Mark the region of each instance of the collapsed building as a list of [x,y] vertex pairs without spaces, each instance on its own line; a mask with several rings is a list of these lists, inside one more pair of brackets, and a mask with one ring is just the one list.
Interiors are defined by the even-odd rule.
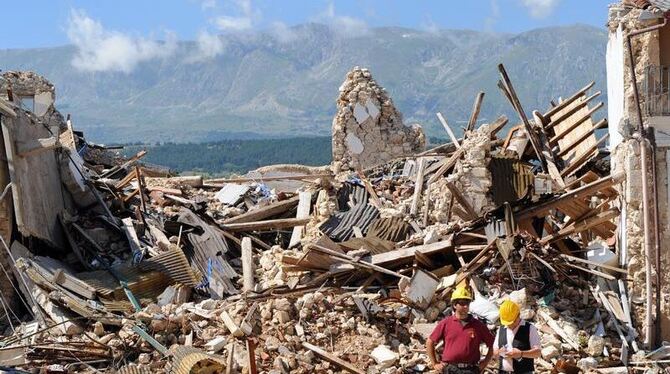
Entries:
[[[519,118],[500,117],[487,124],[477,119],[485,94],[478,94],[463,135],[458,137],[442,114],[436,114],[451,141],[428,149],[420,125],[405,126],[391,99],[367,69],[353,68],[341,86],[333,126],[333,162],[327,166],[271,165],[234,178],[204,180],[201,176],[175,176],[164,168],[142,162],[145,151],[127,159],[91,142],[54,108],[55,87],[35,73],[5,72],[0,80],[0,188],[0,304],[4,327],[0,334],[0,368],[20,371],[41,368],[48,372],[290,373],[332,372],[375,373],[429,372],[424,344],[435,323],[449,313],[448,297],[456,285],[468,283],[476,294],[470,310],[494,329],[498,320],[497,305],[510,298],[521,306],[521,316],[539,326],[543,355],[536,363],[538,372],[595,371],[613,373],[662,367],[670,354],[660,342],[667,335],[667,280],[661,269],[667,258],[660,245],[667,232],[667,151],[664,135],[667,80],[653,71],[662,71],[665,20],[662,6],[641,2],[610,6],[608,57],[608,120],[596,118],[604,103],[594,104],[593,83],[528,113],[502,64],[498,86]],[[647,27],[655,28],[632,38],[633,58],[628,58],[627,37]]]

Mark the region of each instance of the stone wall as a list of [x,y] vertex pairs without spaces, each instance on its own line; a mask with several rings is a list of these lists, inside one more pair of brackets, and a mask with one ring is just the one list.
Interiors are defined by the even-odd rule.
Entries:
[[[623,171],[626,176],[625,181],[620,185],[622,218],[625,222],[625,233],[620,233],[620,237],[625,238],[625,243],[619,243],[619,251],[625,246],[628,273],[627,284],[634,319],[640,335],[639,341],[644,341],[645,321],[644,314],[648,307],[655,310],[655,305],[646,305],[645,270],[646,259],[644,245],[642,183],[640,148],[639,141],[630,138],[630,134],[638,125],[637,113],[630,70],[631,63],[627,45],[624,37],[624,101],[623,120],[619,123],[611,123],[624,137],[623,141],[612,150],[612,173]],[[650,240],[653,249],[655,235],[659,235],[661,256],[661,315],[655,319],[661,327],[661,336],[657,337],[657,341],[670,339],[670,304],[666,301],[670,292],[670,272],[663,271],[670,262],[670,252],[664,249],[664,244],[670,241],[670,223],[668,213],[668,179],[666,153],[667,148],[656,148],[655,165],[650,154],[647,161],[649,166],[648,179],[651,180],[652,172],[651,168],[655,167],[657,178],[656,186],[658,199],[659,219],[659,232],[654,228],[652,191],[653,187],[650,182]],[[642,89],[645,78],[645,68],[650,65],[660,65],[659,33],[655,31],[634,37],[632,43],[638,87]],[[614,33],[620,25],[624,35],[632,31],[647,27],[658,23],[658,19],[640,20],[641,9],[625,9],[620,5],[612,5],[610,9],[608,25],[610,33]],[[643,121],[647,126],[647,119],[644,107],[646,99],[644,93],[640,91],[641,106],[643,110]],[[651,258],[653,269],[657,269],[656,258]],[[651,274],[654,284],[656,284],[656,274]]]
[[1,74],[0,85],[0,98],[8,99],[8,88],[11,92],[16,102],[22,97],[33,97],[33,107],[29,108],[23,108],[31,111],[39,117],[54,114],[55,91],[55,87],[45,78],[33,72],[15,71],[8,71]]
[[332,132],[333,171],[337,173],[341,171],[363,169],[389,161],[397,157],[414,154],[424,149],[425,145],[425,136],[420,125],[416,124],[409,126],[403,124],[402,115],[395,107],[385,89],[376,83],[368,69],[356,67],[349,71],[344,82],[339,89],[340,94],[337,103],[337,113],[333,119]]
[[[490,161],[490,128],[489,124],[484,124],[477,129],[466,133],[462,146],[465,150],[463,157],[456,163],[454,172],[446,179],[441,179],[429,186],[431,202],[430,217],[435,222],[448,223],[449,211],[453,208],[450,204],[451,200],[451,193],[446,185],[447,181],[453,183],[458,190],[460,190],[479,216],[496,207],[488,193],[492,184],[492,178],[487,166]],[[452,211],[453,216],[459,215]],[[460,217],[466,221],[467,217]]]

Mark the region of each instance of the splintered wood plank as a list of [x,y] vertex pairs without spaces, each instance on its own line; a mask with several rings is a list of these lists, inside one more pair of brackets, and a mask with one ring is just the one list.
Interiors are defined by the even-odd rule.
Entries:
[[541,150],[546,160],[547,164],[547,170],[550,175],[552,179],[556,184],[559,189],[564,189],[565,184],[556,164],[555,160],[555,156],[549,144],[545,130],[544,125],[545,120],[538,111],[533,111],[533,117],[536,124],[539,128],[539,138],[542,149]]
[[281,214],[298,205],[299,201],[299,196],[295,196],[286,200],[276,202],[261,208],[255,209],[234,217],[225,220],[224,224],[258,221]]
[[595,82],[593,81],[584,87],[571,96],[571,97],[561,101],[559,104],[549,109],[546,113],[547,116],[550,116],[563,109],[568,105],[577,99],[584,95],[585,92],[594,86]]
[[466,130],[470,131],[474,130],[481,108],[481,107],[485,93],[483,92],[479,92],[476,97],[474,102],[472,111],[468,123]]
[[465,210],[467,217],[462,218],[467,218],[471,220],[477,218],[478,216],[471,204],[458,188],[451,182],[447,182],[446,185],[452,194],[456,199],[461,206]]
[[[560,157],[568,164],[583,155],[596,143],[596,138],[593,134],[587,135],[594,128],[594,123],[590,116],[584,120],[574,129],[558,140],[559,149],[565,149],[578,139],[584,138],[579,145],[573,147],[573,150]],[[556,124],[553,129],[555,134],[559,134],[570,128],[584,117],[590,114],[589,107],[583,103],[588,99],[583,93],[581,96],[554,114],[550,116],[549,120],[554,121],[558,119],[569,112],[574,111],[574,113],[564,120]]]
[[[299,201],[296,216],[296,218],[308,218],[310,213],[312,193],[308,191],[300,191],[299,194]],[[304,230],[304,226],[295,226],[293,230],[290,240],[289,247],[290,248],[298,244],[302,238],[302,234]]]
[[422,157],[419,159],[419,163],[416,180],[414,187],[414,193],[410,210],[410,214],[413,218],[417,215],[419,201],[423,190],[424,179],[424,175],[426,163],[426,159]]
[[607,134],[604,136],[594,144],[584,151],[584,153],[579,155],[576,154],[577,157],[573,159],[570,163],[562,172],[562,176],[566,177],[570,175],[576,171],[580,168],[587,162],[598,154],[598,147],[604,144],[609,137],[609,134]]
[[350,363],[318,347],[306,342],[301,343],[305,348],[310,350],[317,354],[317,355],[351,373],[358,374],[365,374],[365,371],[357,368]]
[[233,232],[246,231],[272,230],[288,228],[304,225],[311,220],[308,218],[289,218],[285,219],[279,219],[259,221],[254,222],[234,223],[220,225],[222,229]]
[[429,179],[427,183],[430,185],[441,177],[450,169],[455,166],[458,160],[463,156],[464,152],[464,148],[460,148],[455,151],[439,169]]
[[442,114],[438,112],[437,115],[438,119],[445,129],[452,142],[456,147],[456,148],[460,148],[461,146],[459,143],[457,138],[448,124],[446,120],[442,115]]

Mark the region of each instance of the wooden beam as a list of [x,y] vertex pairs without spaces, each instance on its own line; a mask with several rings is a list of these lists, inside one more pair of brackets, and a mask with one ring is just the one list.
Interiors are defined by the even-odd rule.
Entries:
[[588,131],[583,134],[578,138],[573,140],[572,142],[565,146],[561,148],[559,153],[556,156],[561,157],[568,155],[567,154],[571,151],[578,146],[585,140],[590,136],[594,134],[596,130],[600,128],[607,127],[607,119],[603,118],[597,123]]
[[212,184],[243,183],[265,181],[290,180],[316,179],[321,178],[332,178],[332,174],[328,173],[324,173],[320,174],[306,174],[294,175],[265,177],[263,176],[255,178],[233,178],[211,179],[203,181],[203,183],[208,184]]
[[533,111],[533,116],[536,123],[540,130],[540,143],[542,148],[542,152],[546,160],[547,165],[547,169],[552,179],[557,185],[559,189],[564,189],[565,184],[556,163],[554,154],[548,143],[547,138],[544,127],[545,120],[542,116],[538,111]]
[[299,194],[286,200],[278,201],[257,209],[251,210],[237,216],[230,218],[224,220],[224,224],[240,223],[258,221],[281,214],[289,210],[298,205],[299,201]]
[[422,245],[399,249],[379,254],[375,254],[371,256],[369,262],[376,265],[386,266],[402,262],[410,262],[416,257],[416,252],[420,252],[425,255],[430,255],[447,251],[453,251],[453,247],[451,237],[449,239],[425,245]]
[[[135,165],[136,175],[137,177],[138,187],[140,198],[140,202],[141,210],[145,215],[147,212],[146,206],[147,196],[146,198],[145,193],[144,189],[145,189],[144,179],[141,173],[140,167],[137,165]],[[144,215],[140,215],[141,222],[145,224],[145,222]]]
[[191,200],[181,197],[173,195],[168,194],[164,194],[164,197],[177,202],[183,205],[190,206],[194,208],[196,207],[196,205],[195,201]]
[[514,102],[509,92],[507,87],[503,84],[503,82],[499,80],[497,83],[498,88],[499,88],[510,103],[513,107],[515,106]]
[[578,270],[593,274],[599,276],[608,280],[616,280],[617,278],[609,274],[603,273],[599,271],[590,269],[583,267],[570,263],[566,263],[567,266],[574,268]]
[[[128,184],[134,179],[135,179],[137,175],[136,173],[136,169],[132,169],[128,174],[117,183],[114,185],[115,189],[119,190],[126,186]],[[160,192],[164,192],[166,191],[162,191]],[[181,190],[180,193],[178,194],[181,194]],[[150,191],[152,191],[151,188]]]
[[360,267],[401,278],[408,278],[408,277],[380,266],[367,261],[363,261],[359,258],[355,258],[343,253],[337,252],[321,246],[316,244],[311,244],[310,249],[318,251],[329,255],[336,258],[340,261],[350,264],[356,267]]
[[460,148],[461,146],[458,140],[453,132],[449,126],[446,120],[439,111],[436,115],[437,115],[438,119],[445,129],[452,142],[456,147],[456,148]]
[[416,217],[418,209],[418,206],[423,189],[424,179],[424,174],[426,166],[426,159],[422,156],[419,160],[418,169],[416,179],[414,186],[414,192],[410,209],[410,216]]
[[327,361],[332,363],[342,368],[351,373],[358,374],[365,374],[366,372],[362,370],[357,368],[350,363],[345,361],[338,357],[318,347],[306,342],[303,342],[302,345],[307,349],[313,352]]
[[605,104],[601,101],[599,104],[592,108],[585,114],[580,118],[568,127],[563,130],[559,133],[556,133],[553,137],[549,139],[549,143],[553,146],[557,144],[561,139],[574,130],[587,120],[590,119],[593,114]]
[[571,162],[560,174],[564,177],[568,176],[579,169],[580,167],[594,156],[594,152],[597,151],[598,147],[604,143],[609,137],[609,134],[606,134],[585,152],[577,159]]
[[[169,188],[154,186],[146,186],[146,189],[150,192],[156,191],[164,193],[164,194],[168,194],[172,195],[179,196],[181,197],[183,193],[182,190],[174,188]],[[117,187],[118,189],[118,184]]]
[[495,139],[498,132],[507,125],[508,121],[508,118],[504,115],[502,115],[492,123],[490,124],[491,138],[491,139]]
[[307,224],[310,220],[310,218],[288,218],[286,219],[279,219],[250,222],[233,223],[227,224],[222,224],[221,227],[224,230],[233,232],[246,231],[272,230],[290,228]]
[[481,108],[481,107],[485,93],[483,92],[479,92],[476,97],[474,102],[472,111],[466,129],[466,131],[470,131],[474,130]]
[[129,244],[130,250],[131,248],[131,253],[135,254],[141,252],[142,248],[138,237],[133,224],[132,218],[122,218],[122,224],[121,228],[125,234]]
[[[587,106],[590,101],[600,95],[600,90],[594,94],[586,98],[568,111],[562,114],[557,118],[552,120],[548,125],[547,123],[547,129],[552,129],[560,123],[564,121],[569,118],[583,108]],[[599,103],[594,109],[602,107],[602,103]]]
[[608,265],[599,263],[592,261],[565,254],[560,254],[560,256],[570,261],[574,261],[581,262],[586,264],[603,268],[609,270],[618,272],[623,274],[627,274],[628,270]]
[[593,81],[578,91],[569,98],[562,101],[557,105],[553,107],[546,112],[544,116],[548,118],[552,115],[563,109],[580,97],[589,89],[594,86],[595,82]]
[[[299,201],[296,216],[297,219],[305,218],[309,218],[312,198],[312,193],[309,191],[300,191],[299,194]],[[304,226],[295,226],[292,233],[289,244],[289,249],[300,243],[302,236]]]
[[465,210],[465,211],[469,217],[461,217],[466,218],[470,220],[476,219],[478,216],[471,204],[458,188],[451,182],[447,182],[446,185],[447,187],[458,202]]
[[378,197],[374,188],[362,171],[359,170],[357,173],[360,179],[369,195],[369,203],[378,209],[381,209],[382,205]]
[[562,229],[556,233],[541,239],[540,242],[542,246],[564,238],[575,233],[579,233],[585,231],[612,219],[618,216],[619,212],[617,208],[613,208],[600,213],[592,217],[587,218],[579,222],[576,222]]
[[16,113],[9,104],[5,100],[1,99],[0,100],[0,111],[10,118],[15,118],[17,117]]
[[247,358],[247,366],[249,374],[258,374],[255,353],[256,343],[253,338],[246,338]]
[[540,165],[543,172],[547,172],[546,162],[545,158],[541,151],[540,143],[524,111],[513,87],[510,79],[503,65],[499,63],[498,68],[503,79],[504,85],[507,89],[509,96],[513,103],[513,107],[517,112],[524,126],[531,144],[540,162]]
[[455,166],[456,162],[461,158],[464,153],[464,148],[460,148],[455,151],[445,163],[442,167],[435,172],[428,181],[428,184],[431,184],[441,177],[445,173],[450,169]]
[[624,176],[624,172],[621,172],[616,174],[604,177],[560,196],[527,208],[515,213],[515,221],[520,222],[536,216],[540,216],[546,214],[551,210],[563,204],[569,203],[575,199],[582,199],[593,194],[598,191],[613,185],[623,180]]

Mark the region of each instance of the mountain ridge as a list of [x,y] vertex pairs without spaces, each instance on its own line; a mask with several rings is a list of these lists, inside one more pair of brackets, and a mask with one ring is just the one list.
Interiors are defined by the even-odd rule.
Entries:
[[469,30],[443,30],[433,33],[398,27],[373,28],[356,37],[343,37],[328,26],[312,23],[291,27],[291,42],[285,42],[268,32],[218,36],[225,46],[223,53],[211,59],[196,61],[197,45],[192,41],[181,41],[173,56],[139,63],[132,72],[81,72],[70,63],[77,50],[71,45],[49,48],[0,50],[0,70],[34,70],[56,85],[57,107],[64,113],[71,113],[76,128],[85,132],[88,138],[100,142],[208,141],[228,138],[279,137],[329,134],[339,88],[347,71],[356,66],[368,67],[379,84],[387,89],[397,108],[403,113],[406,124],[419,122],[430,136],[443,136],[443,130],[434,114],[441,111],[457,131],[467,120],[476,93],[481,90],[486,93],[480,119],[490,121],[505,113],[514,123],[517,117],[497,88],[497,63],[504,63],[526,111],[546,110],[551,99],[568,96],[592,80],[597,81],[594,90],[606,92],[605,63],[606,30],[586,25],[559,26],[532,30],[516,34],[501,34]]

